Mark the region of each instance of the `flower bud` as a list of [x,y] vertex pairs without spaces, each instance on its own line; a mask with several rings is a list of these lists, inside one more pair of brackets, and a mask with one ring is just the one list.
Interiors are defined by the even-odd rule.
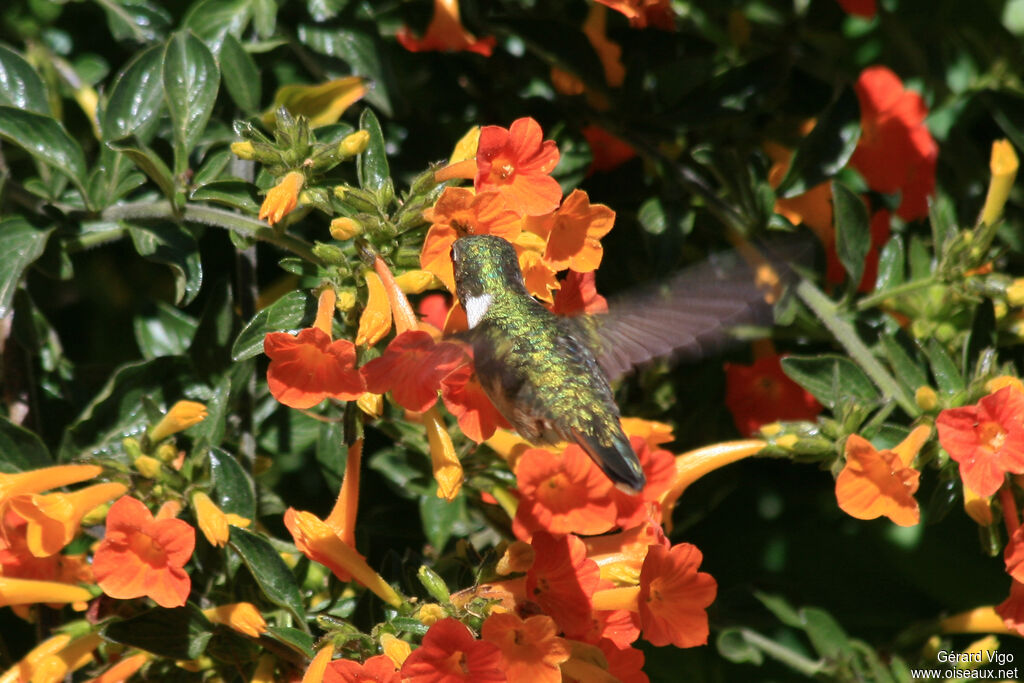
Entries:
[[363,232],[362,226],[356,221],[347,217],[339,217],[332,220],[330,224],[330,234],[336,240],[341,241],[345,241],[357,236]]
[[440,283],[433,274],[425,270],[410,270],[396,277],[396,282],[404,294],[419,294],[435,285]]
[[364,130],[359,130],[345,137],[339,144],[339,153],[345,157],[351,157],[362,153],[367,149],[370,139],[370,135],[368,131]]
[[938,402],[938,398],[934,389],[927,385],[923,385],[916,390],[915,395],[915,403],[922,411],[927,412],[933,411],[937,406]]
[[316,243],[312,250],[315,255],[327,264],[338,266],[346,264],[346,259],[343,251],[336,246],[322,243]]
[[424,624],[429,626],[445,617],[445,611],[441,606],[435,603],[429,603],[421,606],[417,613],[417,618]]
[[134,459],[133,466],[141,475],[149,479],[155,479],[159,474],[163,464],[156,458],[145,455],[142,455]]
[[230,148],[231,152],[243,160],[255,160],[255,150],[253,144],[248,141],[239,141],[231,143]]
[[418,579],[431,596],[440,602],[445,603],[450,603],[451,599],[448,587],[440,576],[426,565],[421,565],[417,573]]
[[1014,280],[1006,289],[1006,295],[1007,303],[1011,306],[1018,307],[1024,305],[1024,278],[1019,278]]
[[374,419],[380,417],[383,412],[383,398],[380,394],[376,394],[369,392],[364,392],[356,401],[357,405],[363,413]]

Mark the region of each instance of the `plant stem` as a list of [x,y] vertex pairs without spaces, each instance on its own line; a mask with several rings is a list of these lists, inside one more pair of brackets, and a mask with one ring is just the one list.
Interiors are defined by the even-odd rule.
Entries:
[[747,641],[775,659],[808,677],[813,677],[823,672],[824,664],[820,661],[814,661],[787,648],[772,640],[763,636],[755,631],[745,628],[739,628],[740,632]]
[[857,335],[853,327],[850,323],[838,316],[834,302],[807,280],[801,280],[795,289],[798,295],[844,348],[850,356],[865,372],[882,392],[885,398],[895,400],[910,417],[917,417],[920,412],[915,402],[886,370]]
[[882,291],[873,293],[864,297],[857,302],[857,310],[862,311],[866,310],[879,304],[888,299],[929,287],[937,283],[934,277],[927,277],[900,284]]

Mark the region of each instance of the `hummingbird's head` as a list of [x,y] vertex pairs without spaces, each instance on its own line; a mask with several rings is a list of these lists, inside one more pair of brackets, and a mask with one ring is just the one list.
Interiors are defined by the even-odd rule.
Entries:
[[451,257],[453,262],[457,296],[465,308],[471,300],[485,297],[490,300],[508,291],[520,291],[525,294],[526,290],[516,251],[509,241],[494,235],[468,235],[455,240],[451,250]]

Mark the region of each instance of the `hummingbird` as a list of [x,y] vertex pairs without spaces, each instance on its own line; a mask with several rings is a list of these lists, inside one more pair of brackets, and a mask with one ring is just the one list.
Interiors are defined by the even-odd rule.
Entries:
[[670,280],[665,290],[650,288],[630,292],[611,302],[607,313],[565,316],[552,313],[528,293],[514,246],[499,236],[483,234],[462,236],[453,243],[451,252],[457,296],[466,313],[469,330],[459,336],[472,347],[477,379],[494,406],[525,440],[540,446],[564,442],[577,443],[618,487],[630,493],[640,493],[646,482],[642,467],[620,425],[620,413],[610,383],[639,364],[667,355],[696,358],[726,343],[730,326],[770,322],[771,307],[749,268],[717,268],[711,261],[685,270]]

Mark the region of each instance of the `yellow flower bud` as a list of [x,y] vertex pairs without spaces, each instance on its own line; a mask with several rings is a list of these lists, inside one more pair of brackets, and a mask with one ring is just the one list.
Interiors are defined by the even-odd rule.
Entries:
[[355,305],[357,301],[356,293],[351,290],[339,290],[337,293],[336,308],[342,312],[346,312],[352,309]]
[[937,394],[934,389],[927,385],[923,385],[916,390],[915,395],[915,401],[917,406],[923,411],[928,412],[932,411],[937,407],[938,401]]
[[479,142],[480,130],[480,126],[474,126],[457,142],[454,149],[448,164],[455,164],[466,160],[475,158]]
[[435,288],[443,285],[431,272],[424,270],[410,270],[396,277],[396,282],[401,290],[407,294],[418,294],[428,289]]
[[202,421],[207,415],[206,407],[201,403],[183,400],[174,404],[157,425],[152,428],[148,434],[151,443],[156,443],[173,434],[184,430]]
[[354,156],[362,153],[367,149],[370,139],[370,135],[368,131],[364,130],[359,130],[345,137],[339,144],[339,153],[347,157]]
[[253,604],[246,602],[239,602],[206,609],[202,612],[212,623],[226,625],[244,635],[257,639],[267,628],[266,622],[259,610]]
[[1007,139],[993,142],[990,161],[991,180],[982,212],[978,223],[993,225],[1001,216],[1010,191],[1014,183],[1019,165],[1018,157],[1011,143]]
[[230,535],[229,525],[225,513],[203,492],[195,492],[192,497],[192,505],[195,512],[200,530],[212,546],[220,547],[226,545]]
[[430,626],[445,617],[445,611],[441,606],[435,603],[429,603],[421,606],[417,613],[417,618],[425,625]]
[[381,416],[383,412],[383,398],[380,394],[376,394],[369,392],[364,392],[357,400],[357,406],[367,415],[372,418],[377,418]]
[[339,217],[332,220],[330,224],[330,233],[333,238],[339,241],[344,241],[357,236],[363,232],[362,226],[356,221],[347,217]]
[[782,431],[782,426],[777,422],[766,424],[760,427],[761,434],[767,438],[773,437],[779,435]]
[[1007,303],[1011,306],[1018,307],[1024,305],[1024,278],[1015,279],[1007,288],[1006,293]]
[[158,446],[155,453],[155,457],[162,462],[169,463],[173,462],[178,457],[178,451],[174,444],[166,441]]
[[786,434],[781,436],[774,441],[774,444],[786,449],[792,449],[798,440],[797,434]]
[[255,159],[255,150],[252,143],[248,141],[231,142],[230,148],[231,152],[243,160],[251,160]]
[[145,455],[137,457],[133,462],[134,468],[143,476],[149,479],[155,479],[159,474],[163,464],[156,458]]
[[280,182],[269,190],[261,206],[258,218],[267,220],[270,225],[278,223],[297,206],[299,195],[305,183],[305,178],[301,172],[291,171],[282,178]]

